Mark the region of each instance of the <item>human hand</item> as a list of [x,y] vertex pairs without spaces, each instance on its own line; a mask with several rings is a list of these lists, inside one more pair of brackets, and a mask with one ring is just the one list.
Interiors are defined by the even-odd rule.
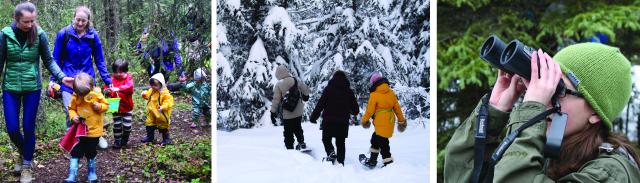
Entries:
[[526,88],[523,83],[522,78],[518,75],[511,74],[504,72],[500,70],[497,79],[496,83],[493,88],[489,102],[490,104],[499,110],[505,112],[511,110],[520,95],[524,90]]
[[[543,104],[549,104],[551,99],[555,92],[558,84],[563,74],[558,63],[552,59],[549,55],[541,50],[532,53],[531,66],[531,79],[528,83],[527,90],[524,97],[524,101],[534,101],[539,102]],[[539,67],[537,61],[539,61]]]
[[366,129],[370,128],[371,124],[371,123],[372,122],[368,121],[362,124],[362,125],[364,129]]
[[62,83],[68,87],[73,88],[73,86],[74,78],[70,77],[64,77],[62,81]]
[[97,102],[93,102],[92,105],[92,106],[95,111],[99,111],[101,108],[101,104]]

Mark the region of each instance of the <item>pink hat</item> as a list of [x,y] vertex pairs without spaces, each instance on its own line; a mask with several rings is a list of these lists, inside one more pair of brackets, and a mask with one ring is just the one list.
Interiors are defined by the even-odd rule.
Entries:
[[370,79],[369,83],[372,84],[382,78],[382,74],[381,76],[380,72],[376,71],[372,73]]

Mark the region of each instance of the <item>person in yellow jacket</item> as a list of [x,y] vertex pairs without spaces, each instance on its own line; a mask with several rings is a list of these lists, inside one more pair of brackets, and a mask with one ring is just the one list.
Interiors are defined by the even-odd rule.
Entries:
[[369,122],[372,117],[375,131],[372,135],[371,141],[370,156],[364,163],[371,168],[374,168],[377,164],[377,158],[379,153],[381,152],[384,166],[394,162],[390,152],[389,139],[392,137],[397,115],[398,131],[403,132],[407,125],[406,120],[402,112],[396,95],[389,85],[389,81],[378,72],[374,72],[370,78],[370,82],[371,86],[370,91],[371,93],[368,101],[366,110],[364,115],[361,119],[362,126],[365,128],[369,128],[371,123]]
[[75,76],[73,90],[74,90],[68,110],[70,119],[75,123],[85,123],[88,130],[86,136],[80,137],[77,145],[72,149],[71,154],[69,177],[64,182],[76,182],[78,167],[79,158],[86,157],[88,161],[88,178],[90,182],[97,180],[96,167],[97,148],[99,139],[103,134],[104,114],[108,109],[109,105],[99,88],[94,87],[94,79],[88,74],[81,72]]
[[142,141],[143,143],[154,142],[154,136],[156,127],[163,136],[162,145],[166,145],[171,144],[171,141],[168,130],[169,130],[171,120],[170,120],[172,109],[174,104],[174,100],[166,86],[164,78],[162,74],[156,74],[149,80],[150,88],[146,91],[142,92],[142,96],[147,102],[147,118],[145,123],[147,135]]

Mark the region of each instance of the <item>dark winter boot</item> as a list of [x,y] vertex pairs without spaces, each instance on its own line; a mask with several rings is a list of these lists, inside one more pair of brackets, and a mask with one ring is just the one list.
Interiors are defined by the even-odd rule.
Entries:
[[390,158],[384,158],[383,161],[384,165],[382,166],[384,167],[394,162],[392,157],[388,157]]
[[306,150],[307,148],[305,143],[303,142],[299,142],[297,146],[296,145],[296,150]]
[[159,130],[162,134],[163,139],[162,142],[163,147],[164,145],[168,145],[172,144],[172,139],[171,141],[170,136],[168,130],[169,129],[159,129]]
[[322,160],[325,161],[330,162],[335,165],[337,156],[334,151],[332,151]]
[[380,152],[376,149],[371,149],[371,153],[369,158],[366,163],[370,168],[372,168],[376,166],[377,164],[377,160],[379,153]]
[[155,126],[145,126],[147,135],[144,139],[141,140],[142,143],[146,143],[153,142],[154,140]]
[[328,155],[328,160],[332,162],[332,164],[336,165],[334,164],[336,164],[337,156],[335,152],[331,152],[329,156]]

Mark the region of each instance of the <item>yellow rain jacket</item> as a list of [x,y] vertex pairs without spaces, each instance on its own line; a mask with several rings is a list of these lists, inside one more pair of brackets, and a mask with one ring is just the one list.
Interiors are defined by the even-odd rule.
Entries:
[[[142,92],[142,96],[147,102],[147,119],[144,126],[155,126],[160,129],[168,129],[170,125],[170,120],[172,109],[174,104],[174,100],[167,88],[162,74],[156,74],[151,78],[158,80],[162,83],[162,89],[159,91],[151,88],[146,91]],[[160,106],[162,108],[162,112],[158,111]]]
[[[99,137],[103,135],[104,113],[108,110],[109,106],[105,98],[100,91],[100,89],[96,87],[93,91],[89,92],[85,97],[81,97],[74,93],[71,98],[71,101],[68,110],[70,119],[77,117],[81,117],[85,119],[85,122],[88,128],[87,137]],[[100,109],[96,111],[93,107],[94,102],[100,103]]]

